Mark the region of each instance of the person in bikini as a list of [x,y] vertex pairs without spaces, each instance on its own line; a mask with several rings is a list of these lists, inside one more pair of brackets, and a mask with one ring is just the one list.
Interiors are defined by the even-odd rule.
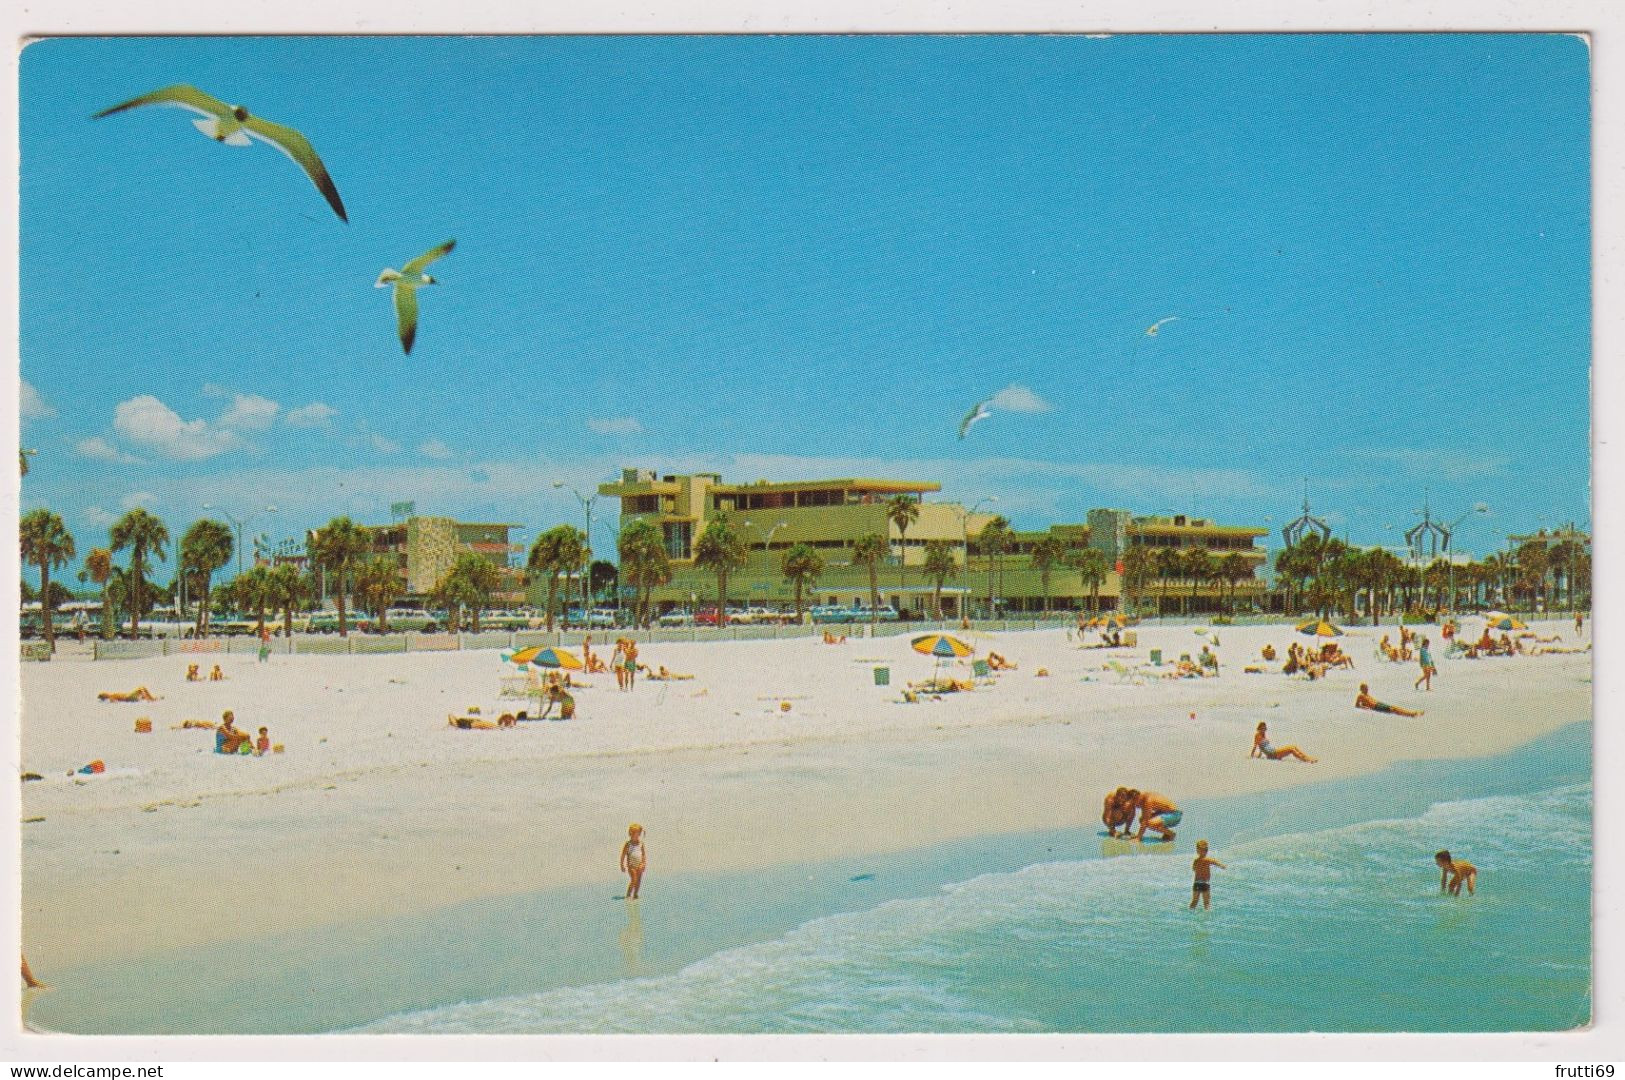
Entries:
[[1261,721],[1256,728],[1250,757],[1260,757],[1272,760],[1280,760],[1291,758],[1308,763],[1316,763],[1317,759],[1307,756],[1295,744],[1274,749],[1268,740],[1266,723]]
[[1362,683],[1354,703],[1355,707],[1381,713],[1397,715],[1414,718],[1423,715],[1423,710],[1411,710],[1386,704],[1377,700],[1370,694],[1368,684]]
[[629,826],[629,836],[622,849],[620,857],[620,869],[628,874],[629,880],[625,898],[638,899],[642,879],[646,866],[646,849],[642,839],[643,829],[641,825],[635,823]]
[[1435,864],[1441,868],[1441,893],[1447,892],[1453,896],[1460,896],[1462,885],[1466,884],[1470,896],[1475,895],[1477,868],[1464,860],[1454,860],[1448,850],[1441,850],[1435,854]]

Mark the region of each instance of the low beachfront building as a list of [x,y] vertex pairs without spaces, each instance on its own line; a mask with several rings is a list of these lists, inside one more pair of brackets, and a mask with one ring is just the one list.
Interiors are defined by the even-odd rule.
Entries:
[[[903,613],[933,615],[940,584],[926,574],[926,555],[934,543],[949,551],[954,570],[940,585],[941,609],[946,617],[1120,608],[1125,574],[1130,578],[1138,610],[1217,610],[1228,603],[1255,603],[1265,587],[1255,574],[1267,556],[1255,543],[1267,529],[1222,525],[1187,516],[1137,517],[1125,510],[1093,509],[1084,523],[1054,525],[1042,533],[1009,532],[1001,553],[986,551],[980,540],[997,515],[985,510],[991,499],[968,509],[958,503],[925,501],[941,487],[936,482],[855,478],[784,482],[724,483],[719,474],[665,475],[627,468],[619,481],[600,485],[599,494],[619,500],[621,528],[638,519],[658,525],[672,568],[672,580],[651,593],[657,612],[715,604],[716,576],[694,560],[694,542],[715,515],[724,513],[747,547],[746,564],[729,574],[729,605],[788,609],[795,591],[781,569],[785,553],[802,544],[821,555],[825,570],[804,594],[803,606],[868,604],[869,571],[853,561],[853,547],[865,535],[885,536],[890,550],[877,575],[881,602]],[[1150,552],[1205,550],[1216,564],[1235,554],[1246,568],[1244,576],[1198,580],[1134,574],[1135,548]],[[1050,571],[1046,597],[1043,572],[1034,565],[1034,550],[1048,536],[1059,538],[1068,557],[1091,547],[1100,551],[1106,570],[1098,581],[1087,581],[1064,561]],[[914,503],[915,517],[901,531],[889,516],[894,498]]]

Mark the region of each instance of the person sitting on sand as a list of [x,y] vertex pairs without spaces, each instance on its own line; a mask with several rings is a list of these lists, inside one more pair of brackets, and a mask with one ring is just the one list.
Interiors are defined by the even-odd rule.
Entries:
[[154,695],[143,685],[129,692],[104,692],[98,694],[98,699],[105,702],[153,702],[161,699]]
[[234,728],[235,714],[230,710],[226,710],[222,715],[220,727],[216,731],[216,739],[215,752],[219,754],[238,754],[242,752],[242,747],[251,740],[249,734]]
[[561,685],[556,684],[548,690],[548,706],[557,703],[560,707],[560,720],[566,720],[574,719],[576,707],[574,697]]
[[1178,825],[1182,819],[1182,812],[1172,800],[1165,796],[1154,792],[1140,792],[1135,807],[1139,815],[1139,827],[1135,839],[1142,840],[1148,828],[1159,833],[1164,841],[1171,841],[1176,837],[1172,827]]
[[1139,796],[1139,791],[1125,787],[1120,787],[1106,795],[1103,806],[1102,821],[1108,828],[1108,836],[1116,838],[1120,829],[1125,837],[1132,826]]
[[1435,864],[1441,868],[1441,893],[1447,892],[1453,896],[1459,896],[1464,882],[1470,896],[1475,894],[1477,868],[1464,860],[1454,860],[1448,850],[1441,850],[1435,854]]
[[823,643],[827,645],[835,645],[844,644],[846,640],[846,635],[837,635],[827,630],[823,632]]
[[1354,662],[1352,656],[1342,651],[1340,647],[1335,643],[1328,643],[1323,652],[1322,660],[1331,667],[1354,669]]
[[987,663],[990,670],[994,671],[1017,670],[1017,665],[1007,660],[998,653],[990,651],[987,657]]
[[1354,703],[1355,707],[1381,713],[1397,715],[1414,718],[1423,715],[1423,711],[1407,709],[1389,705],[1377,700],[1370,694],[1368,684],[1362,683]]
[[191,682],[201,681],[200,668],[199,664],[194,663],[188,665],[186,673],[186,681]]
[[268,735],[268,727],[262,726],[258,731],[258,737],[255,744],[254,752],[256,756],[265,756],[271,752],[271,742]]
[[1384,634],[1380,640],[1378,647],[1380,652],[1384,659],[1390,662],[1399,662],[1399,654],[1392,644],[1389,635]]
[[1211,651],[1208,645],[1204,644],[1198,657],[1201,674],[1205,676],[1210,673],[1216,678],[1219,674],[1219,663],[1217,655]]
[[1501,652],[1505,655],[1509,655],[1521,654],[1524,652],[1521,642],[1515,642],[1508,634],[1503,633],[1499,645]]
[[1475,645],[1476,649],[1481,653],[1485,653],[1494,655],[1497,650],[1497,646],[1488,626],[1487,624]]
[[225,677],[219,664],[215,664],[212,668],[209,677],[209,681],[223,681]]
[[1260,721],[1256,729],[1250,757],[1260,757],[1272,760],[1282,760],[1290,757],[1307,763],[1316,763],[1317,759],[1309,757],[1294,745],[1273,748],[1268,739],[1266,722]]
[[1273,662],[1277,657],[1277,653],[1272,644],[1266,643],[1261,651],[1261,659],[1267,662]]

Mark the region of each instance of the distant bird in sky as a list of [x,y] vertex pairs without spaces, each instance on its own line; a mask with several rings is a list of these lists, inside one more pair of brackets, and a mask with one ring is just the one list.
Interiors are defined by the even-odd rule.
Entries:
[[1149,327],[1146,331],[1146,336],[1156,337],[1160,328],[1167,323],[1181,319],[1177,316],[1172,316],[1160,320]]
[[307,139],[297,131],[251,115],[244,106],[227,104],[190,85],[180,84],[160,89],[94,114],[94,120],[142,105],[159,105],[183,108],[199,114],[203,118],[192,121],[198,130],[218,142],[233,146],[248,146],[254,138],[265,142],[281,151],[302,168],[341,220],[347,221],[347,215],[338,192],[325,167]]
[[456,241],[452,239],[406,263],[400,272],[388,267],[379,275],[374,287],[381,288],[393,285],[394,293],[393,297],[398,319],[399,336],[405,353],[409,355],[415,341],[418,312],[416,290],[423,286],[437,284],[436,279],[423,271],[425,267],[453,250]]
[[978,422],[991,416],[991,411],[987,408],[990,398],[976,404],[973,408],[963,419],[959,427],[959,439],[963,440],[973,425]]

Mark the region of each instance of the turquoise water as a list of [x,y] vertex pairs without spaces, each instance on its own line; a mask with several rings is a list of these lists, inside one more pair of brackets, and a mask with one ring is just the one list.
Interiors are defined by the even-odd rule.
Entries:
[[[424,916],[335,927],[303,935],[165,954],[102,971],[66,972],[30,1017],[54,1030],[118,1032],[973,1032],[1521,1031],[1570,1029],[1590,1019],[1590,725],[1577,724],[1501,758],[1405,764],[1377,775],[1262,796],[1190,804],[1176,852],[1105,859],[1099,838],[1072,830],[970,840],[909,853],[779,868],[768,873],[650,879],[638,906],[611,899],[617,883],[480,901]],[[1216,871],[1213,911],[1188,912],[1191,840],[1204,835],[1228,869]],[[1479,896],[1441,898],[1431,853],[1444,846],[1481,868]]]

